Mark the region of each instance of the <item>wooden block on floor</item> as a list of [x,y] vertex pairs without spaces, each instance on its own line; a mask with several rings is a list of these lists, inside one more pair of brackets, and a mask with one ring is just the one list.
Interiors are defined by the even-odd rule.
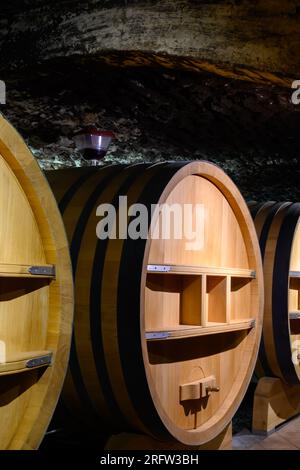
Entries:
[[262,436],[258,435],[254,435],[247,430],[243,431],[239,433],[234,435],[232,440],[233,446],[233,450],[247,450],[252,449],[255,445],[260,443],[262,439]]
[[259,381],[254,396],[252,431],[255,434],[264,434],[266,435],[274,432],[276,426],[281,424],[300,413],[300,386],[291,387],[283,383],[280,379],[276,378],[263,377]]

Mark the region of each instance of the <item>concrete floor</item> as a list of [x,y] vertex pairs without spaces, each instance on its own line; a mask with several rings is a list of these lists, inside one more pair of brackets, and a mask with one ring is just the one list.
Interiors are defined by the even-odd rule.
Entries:
[[252,435],[248,429],[243,430],[233,436],[233,441],[232,445],[234,450],[300,450],[300,416],[297,417],[279,427],[275,432],[268,436]]

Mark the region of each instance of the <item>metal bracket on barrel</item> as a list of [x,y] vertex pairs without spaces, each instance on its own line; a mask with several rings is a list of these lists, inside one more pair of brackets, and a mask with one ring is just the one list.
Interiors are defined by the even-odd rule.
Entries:
[[170,336],[170,332],[160,331],[162,332],[149,332],[145,333],[145,339],[149,340],[156,339],[164,339],[169,337]]
[[150,272],[169,272],[171,271],[171,267],[166,265],[147,265],[147,271]]
[[30,359],[26,362],[26,368],[32,368],[39,367],[45,365],[51,365],[52,361],[52,354],[47,354],[49,355],[46,355]]
[[54,265],[50,266],[32,266],[28,268],[28,272],[33,275],[47,276],[51,277],[55,277],[56,274]]

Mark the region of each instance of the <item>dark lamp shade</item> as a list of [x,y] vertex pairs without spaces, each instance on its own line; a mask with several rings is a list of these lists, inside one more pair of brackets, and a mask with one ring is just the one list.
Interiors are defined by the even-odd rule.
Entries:
[[75,144],[78,150],[82,153],[83,157],[87,160],[101,160],[105,156],[109,146],[114,136],[113,132],[107,131],[102,131],[95,129],[82,131],[74,136]]

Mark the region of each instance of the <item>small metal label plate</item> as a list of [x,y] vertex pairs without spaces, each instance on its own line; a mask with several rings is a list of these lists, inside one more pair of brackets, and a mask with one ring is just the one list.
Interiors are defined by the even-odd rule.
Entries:
[[31,266],[28,270],[29,273],[33,275],[41,275],[55,277],[55,266]]
[[166,265],[148,265],[147,267],[147,271],[154,272],[169,272],[171,269],[171,267]]
[[150,333],[145,333],[145,338],[149,340],[154,339],[164,339],[169,337],[170,335],[170,333],[168,332],[148,332]]
[[50,365],[52,361],[52,355],[44,355],[46,356],[42,356],[32,359],[31,359],[26,362],[26,366],[27,368],[31,368],[38,367],[44,365]]
[[289,319],[295,320],[300,319],[300,313],[296,312],[290,312],[289,315]]

